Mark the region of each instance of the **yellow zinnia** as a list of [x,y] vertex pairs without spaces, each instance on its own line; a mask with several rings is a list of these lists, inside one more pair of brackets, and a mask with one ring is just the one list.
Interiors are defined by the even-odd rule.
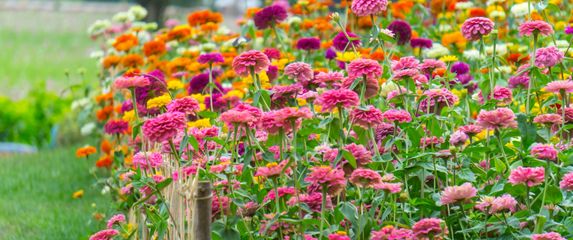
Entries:
[[147,103],[147,107],[150,108],[157,108],[162,107],[166,105],[171,101],[171,97],[167,94],[160,96],[148,100]]

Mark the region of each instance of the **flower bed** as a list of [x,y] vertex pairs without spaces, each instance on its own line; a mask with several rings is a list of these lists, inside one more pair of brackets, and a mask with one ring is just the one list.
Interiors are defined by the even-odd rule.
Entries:
[[558,17],[570,11],[570,4],[509,5],[499,1],[490,1],[488,7],[475,2],[435,1],[426,4],[410,1],[357,0],[337,5],[305,0],[290,6],[283,0],[263,8],[249,9],[240,23],[241,33],[232,33],[221,25],[223,15],[206,10],[190,13],[185,23],[170,19],[163,30],[139,21],[146,13],[140,7],[117,15],[113,21],[99,21],[89,29],[94,39],[101,40],[101,95],[97,96],[97,118],[102,130],[102,156],[95,164],[111,174],[104,181],[124,213],[111,218],[106,229],[93,235],[91,239],[129,238],[192,239],[194,192],[199,181],[212,182],[212,237],[219,239],[564,239],[573,237],[572,195],[573,179],[571,136],[573,83],[570,79],[570,42],[573,29]]

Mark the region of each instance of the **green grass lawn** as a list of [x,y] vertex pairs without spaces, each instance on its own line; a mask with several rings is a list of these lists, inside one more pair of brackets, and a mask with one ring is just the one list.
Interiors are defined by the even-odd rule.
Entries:
[[[75,155],[75,148],[64,149],[43,151],[39,154],[29,155],[5,156],[0,158],[2,165],[0,169],[0,239],[6,240],[19,239],[25,240],[42,239],[87,239],[90,232],[98,231],[98,223],[93,219],[92,214],[97,211],[104,212],[111,208],[109,195],[102,195],[99,188],[94,187],[94,177],[89,174],[89,168],[94,165],[95,160],[77,159]],[[82,199],[73,199],[72,195],[77,189],[82,189],[86,192]]]

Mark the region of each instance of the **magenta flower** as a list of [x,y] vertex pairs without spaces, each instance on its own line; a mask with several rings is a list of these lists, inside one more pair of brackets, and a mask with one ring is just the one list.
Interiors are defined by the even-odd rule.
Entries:
[[481,110],[477,117],[477,121],[476,123],[482,127],[490,129],[509,128],[516,128],[517,124],[516,117],[512,110],[505,108],[499,108],[492,111]]
[[462,25],[461,30],[463,35],[467,40],[471,41],[475,41],[480,39],[484,36],[489,34],[493,30],[495,23],[488,18],[482,17],[475,17],[467,19]]
[[547,84],[547,85],[545,88],[546,91],[556,93],[561,93],[562,91],[566,93],[570,93],[573,92],[573,81],[571,80],[563,80],[559,81],[553,81]]
[[167,112],[150,119],[146,120],[142,127],[142,131],[145,136],[151,141],[157,142],[161,142],[170,140],[177,135],[186,128],[187,124],[186,117],[184,113],[178,112]]
[[319,96],[317,100],[322,106],[322,111],[329,111],[335,108],[350,108],[359,105],[359,98],[358,94],[351,90],[342,88],[343,89],[336,89],[327,91],[323,93]]
[[522,167],[520,166],[515,169],[511,171],[508,182],[512,183],[513,185],[524,184],[528,186],[528,187],[532,187],[540,184],[544,181],[545,171],[544,167]]
[[274,27],[278,23],[284,21],[288,16],[287,10],[282,6],[276,4],[274,5],[268,6],[264,8],[255,14],[253,18],[255,25],[258,29],[265,29],[270,27]]
[[119,231],[114,229],[104,229],[106,230],[102,230],[90,236],[89,240],[112,240],[114,236],[118,235],[119,233]]
[[383,13],[386,9],[388,4],[388,0],[354,0],[351,5],[351,9],[354,14],[361,17],[366,16],[373,15],[377,15]]
[[571,172],[566,174],[565,174],[560,182],[560,188],[567,191],[573,191],[573,172]]
[[349,38],[347,38],[345,34],[343,32],[339,32],[333,39],[332,42],[335,49],[339,51],[344,51],[348,49],[356,48],[360,47],[361,43],[358,35],[355,34],[351,32],[346,32]]
[[353,123],[366,129],[371,128],[369,127],[380,125],[383,121],[383,115],[381,111],[373,106],[369,105],[371,106],[367,106],[364,108],[355,108],[350,114],[350,118]]
[[410,46],[413,48],[429,49],[432,48],[433,44],[432,40],[431,39],[423,38],[412,38],[410,42]]
[[411,114],[404,110],[394,109],[390,109],[383,113],[383,118],[393,123],[396,122],[401,123],[408,122],[412,121],[412,119]]
[[378,231],[372,231],[371,234],[371,239],[369,240],[398,240],[402,239],[406,240],[413,239],[414,236],[412,231],[408,229],[400,228],[394,228],[394,226],[390,225],[384,227]]
[[132,160],[134,165],[142,169],[146,169],[150,166],[156,168],[154,167],[159,167],[163,162],[163,158],[161,154],[157,152],[138,152],[133,156],[133,160]]
[[464,203],[468,201],[472,198],[476,196],[477,190],[475,187],[473,187],[471,183],[464,183],[463,185],[459,186],[454,186],[446,187],[442,194],[440,202],[445,205],[450,204],[461,202]]
[[421,239],[426,239],[430,236],[436,237],[441,235],[444,234],[444,235],[448,233],[447,227],[445,225],[443,221],[443,220],[436,218],[424,218],[415,223],[412,227],[412,230],[416,238]]
[[354,170],[351,175],[349,179],[350,182],[359,187],[363,188],[367,188],[372,187],[375,185],[382,183],[382,178],[378,172],[369,169],[359,168],[355,170]]
[[420,101],[419,107],[422,111],[427,112],[437,111],[438,114],[444,106],[452,107],[458,100],[458,97],[446,88],[442,88],[440,89],[432,89],[424,91],[425,98]]
[[259,51],[255,50],[251,50],[241,54],[234,58],[232,65],[233,69],[237,75],[245,77],[252,73],[250,72],[254,71],[253,73],[258,73],[264,70],[267,70],[270,64],[270,60],[266,55]]
[[541,20],[535,20],[533,21],[529,21],[524,23],[519,26],[519,34],[523,36],[528,36],[540,34],[546,36],[554,33],[552,26],[546,22]]
[[310,173],[306,176],[305,181],[322,187],[326,187],[331,194],[335,195],[345,188],[346,184],[346,180],[344,176],[344,172],[339,169],[334,169],[329,166],[315,166],[310,169]]
[[219,53],[205,53],[198,56],[197,62],[201,63],[202,64],[224,63],[224,59],[223,56]]
[[377,61],[370,59],[357,59],[350,62],[348,66],[348,70],[349,78],[354,80],[354,79],[363,77],[376,79],[382,75],[383,69]]
[[302,82],[308,82],[312,80],[314,75],[314,73],[311,67],[308,63],[300,62],[295,62],[287,65],[284,69],[285,74],[290,78],[296,79],[297,81]]
[[129,129],[129,123],[126,121],[119,119],[111,119],[105,124],[104,128],[104,132],[110,135],[119,134],[125,134]]
[[407,22],[400,20],[395,20],[389,24],[387,28],[389,30],[395,34],[395,39],[397,40],[397,44],[400,45],[404,45],[411,41],[410,40],[412,35],[412,31],[411,27]]
[[[298,195],[298,201],[307,205],[311,211],[316,212],[321,212],[322,206],[322,193],[318,192],[312,192],[308,194],[302,194]],[[290,207],[296,205],[297,201],[297,197],[293,195],[287,203]],[[326,202],[326,209],[332,209],[333,207],[332,201],[330,197],[328,196],[327,195]]]
[[150,83],[149,79],[143,76],[122,76],[117,78],[114,82],[114,86],[119,89],[125,89],[139,87],[145,87],[149,85],[150,85]]
[[538,50],[535,53],[535,63],[533,64],[539,68],[552,67],[558,64],[562,61],[564,57],[564,53],[562,52],[554,46],[549,47],[536,49]]
[[308,38],[301,38],[297,41],[296,48],[302,50],[310,51],[311,50],[316,50],[320,49],[320,38],[310,37]]
[[107,226],[108,229],[111,229],[115,224],[124,223],[126,222],[126,219],[124,214],[117,214],[113,216],[108,220],[106,227]]

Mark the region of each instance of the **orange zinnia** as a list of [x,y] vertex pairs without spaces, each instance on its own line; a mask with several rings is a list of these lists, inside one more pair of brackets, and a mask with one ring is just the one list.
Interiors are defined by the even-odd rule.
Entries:
[[76,156],[79,157],[85,157],[87,158],[88,156],[97,152],[97,149],[95,147],[91,146],[87,146],[79,148],[76,151]]
[[166,51],[166,47],[164,42],[162,41],[150,41],[146,43],[145,43],[143,47],[143,51],[145,55],[145,56],[160,55],[164,54]]
[[103,68],[106,69],[117,66],[120,62],[122,57],[114,55],[110,55],[106,57],[105,57],[102,62]]
[[223,20],[221,13],[213,12],[209,10],[203,10],[199,11],[193,12],[189,14],[187,19],[190,26],[195,26],[202,25],[208,23],[221,23]]
[[127,55],[126,55],[122,58],[121,65],[126,68],[136,68],[143,65],[144,64],[144,60],[143,57],[137,54],[129,54]]
[[96,167],[100,168],[109,167],[112,165],[113,161],[111,157],[106,155],[102,157],[96,161]]
[[138,45],[138,39],[135,35],[131,34],[124,34],[117,37],[114,42],[113,45],[114,48],[119,51],[127,51],[133,47]]

